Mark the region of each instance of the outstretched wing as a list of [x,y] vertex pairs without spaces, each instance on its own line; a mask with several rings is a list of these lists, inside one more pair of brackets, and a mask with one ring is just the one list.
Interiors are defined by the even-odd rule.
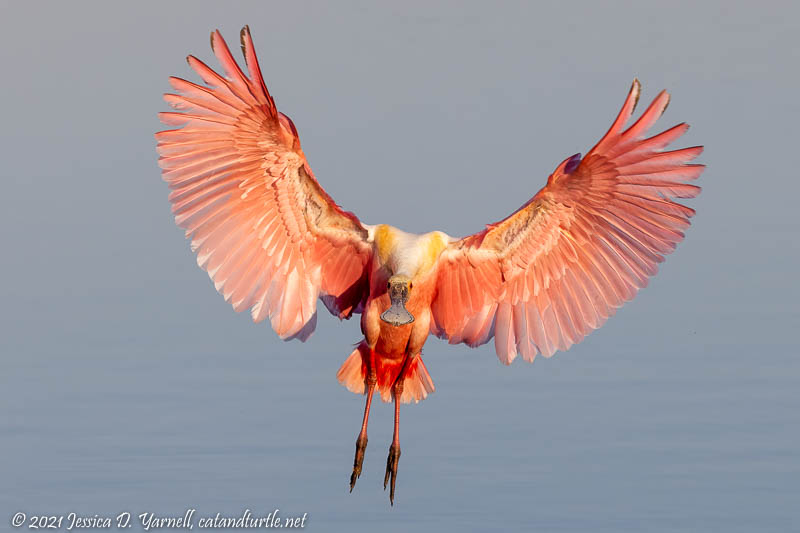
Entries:
[[433,309],[432,334],[476,347],[487,342],[494,336],[497,355],[507,365],[519,354],[531,362],[538,352],[547,357],[582,340],[589,331],[598,327],[657,273],[657,266],[681,241],[694,211],[673,199],[695,197],[701,188],[685,182],[698,178],[705,166],[686,164],[702,153],[702,147],[661,151],[689,128],[684,122],[648,139],[644,137],[668,105],[669,95],[662,91],[637,121],[624,130],[640,94],[640,84],[636,79],[617,119],[599,143],[581,160],[579,154],[563,161],[549,177],[547,185],[512,215],[480,232],[454,242],[441,254]]
[[170,200],[177,224],[186,231],[200,266],[208,272],[217,289],[238,312],[249,308],[255,323],[268,317],[279,337],[307,339],[316,325],[316,301],[319,295],[330,311],[343,319],[359,311],[366,288],[366,272],[371,253],[366,231],[355,215],[342,211],[318,184],[303,154],[293,122],[277,110],[262,78],[248,27],[241,31],[242,48],[250,76],[243,74],[218,30],[211,34],[211,45],[226,74],[222,76],[191,55],[186,59],[207,86],[172,77],[169,81],[178,94],[165,94],[165,100],[179,112],[166,112],[159,115],[164,124],[183,127],[156,133],[163,176],[171,188]]

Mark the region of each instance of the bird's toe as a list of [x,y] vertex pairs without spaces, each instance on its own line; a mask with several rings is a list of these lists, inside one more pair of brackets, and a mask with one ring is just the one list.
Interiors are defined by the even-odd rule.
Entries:
[[398,465],[401,452],[399,445],[392,444],[389,450],[389,454],[387,458],[387,464],[384,482],[384,491],[388,485],[390,485],[390,502],[392,506],[394,499]]

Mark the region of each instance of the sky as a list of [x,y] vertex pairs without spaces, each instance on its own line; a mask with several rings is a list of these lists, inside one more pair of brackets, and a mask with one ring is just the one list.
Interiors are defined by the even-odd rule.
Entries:
[[[490,524],[514,531],[787,531],[799,528],[800,427],[798,421],[800,299],[796,153],[800,84],[800,9],[792,2],[434,3],[279,2],[51,3],[2,2],[0,130],[3,193],[0,197],[0,365],[0,523],[7,527],[15,513],[113,515],[125,510],[180,515],[190,507],[201,513],[308,515],[309,530],[485,530]],[[534,194],[561,160],[594,145],[615,117],[635,76],[643,83],[642,104],[666,87],[673,98],[659,125],[664,129],[685,120],[693,126],[677,146],[705,145],[701,196],[687,203],[698,211],[684,241],[643,291],[603,327],[564,354],[504,368],[490,344],[474,350],[429,339],[424,359],[438,390],[426,401],[403,408],[397,496],[392,509],[381,485],[391,432],[391,408],[375,405],[363,475],[352,495],[346,491],[364,400],[337,385],[334,373],[360,337],[358,323],[320,315],[316,333],[306,344],[281,342],[269,328],[231,310],[199,267],[172,218],[153,140],[170,74],[196,80],[183,58],[191,52],[215,67],[207,36],[216,27],[234,45],[243,24],[251,28],[264,76],[280,110],[293,118],[314,173],[333,199],[368,223],[387,223],[415,233],[439,229],[457,237],[506,216]]]

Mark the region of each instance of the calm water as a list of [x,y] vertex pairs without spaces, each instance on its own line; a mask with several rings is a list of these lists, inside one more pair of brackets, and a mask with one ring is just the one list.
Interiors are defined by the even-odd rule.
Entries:
[[[15,352],[8,357],[1,387],[5,415],[0,429],[3,445],[2,511],[112,513],[123,511],[180,514],[189,507],[201,514],[238,514],[246,508],[265,514],[276,508],[287,515],[309,513],[307,528],[323,531],[340,529],[403,531],[410,527],[485,530],[488,525],[541,530],[790,531],[797,527],[798,475],[797,378],[800,368],[790,347],[770,347],[767,361],[756,364],[748,353],[757,347],[695,342],[699,334],[659,339],[646,348],[614,347],[609,335],[596,335],[568,355],[504,369],[486,350],[471,352],[432,341],[425,355],[439,390],[422,404],[401,410],[402,455],[395,508],[390,508],[381,483],[391,433],[391,409],[381,403],[374,409],[364,473],[352,495],[346,490],[362,400],[337,386],[333,376],[346,347],[329,323],[305,346],[284,345],[246,333],[252,327],[239,319],[244,337],[225,348],[218,335],[196,328],[192,351],[131,338],[125,346],[46,353]],[[623,324],[629,316],[614,321],[618,335],[625,336]]]
[[[3,87],[3,193],[0,197],[0,274],[0,530],[9,530],[13,513],[115,515],[123,511],[179,516],[192,507],[199,516],[254,514],[306,515],[308,531],[663,531],[800,531],[800,345],[799,225],[795,205],[800,187],[793,165],[799,102],[797,8],[686,4],[661,12],[639,4],[598,9],[448,6],[405,12],[363,7],[188,4],[120,12],[104,4],[57,6],[45,17],[21,4],[1,8],[10,21],[0,52],[11,78]],[[334,374],[359,337],[357,324],[323,316],[309,343],[281,343],[269,329],[231,311],[198,268],[169,213],[166,186],[158,179],[152,135],[168,74],[188,75],[182,59],[189,50],[209,60],[207,31],[219,26],[232,43],[241,24],[250,23],[273,94],[297,125],[317,176],[334,197],[369,223],[386,222],[414,231],[439,228],[459,236],[504,216],[537,190],[562,157],[588,148],[608,127],[635,74],[645,83],[645,101],[667,86],[674,97],[663,127],[688,119],[693,127],[682,146],[706,143],[704,193],[691,205],[699,211],[687,238],[647,289],[600,330],[566,353],[506,368],[498,363],[491,345],[474,350],[430,339],[423,356],[438,390],[427,401],[401,409],[401,457],[395,508],[381,488],[393,421],[390,405],[374,405],[363,475],[351,495],[348,483],[364,400],[339,386]],[[385,183],[403,183],[386,199]]]

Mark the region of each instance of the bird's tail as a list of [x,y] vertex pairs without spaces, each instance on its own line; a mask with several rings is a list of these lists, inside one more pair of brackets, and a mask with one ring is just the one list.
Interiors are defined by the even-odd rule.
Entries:
[[[363,340],[354,350],[341,366],[337,374],[338,381],[349,390],[357,394],[364,394],[366,390],[366,380],[367,362],[371,351]],[[400,398],[400,403],[418,402],[426,398],[428,394],[434,392],[435,388],[421,357],[416,357],[410,364],[404,382],[403,392]],[[377,379],[376,388],[384,402],[392,401],[392,387],[402,368],[403,358],[396,358],[375,352],[375,362]]]

